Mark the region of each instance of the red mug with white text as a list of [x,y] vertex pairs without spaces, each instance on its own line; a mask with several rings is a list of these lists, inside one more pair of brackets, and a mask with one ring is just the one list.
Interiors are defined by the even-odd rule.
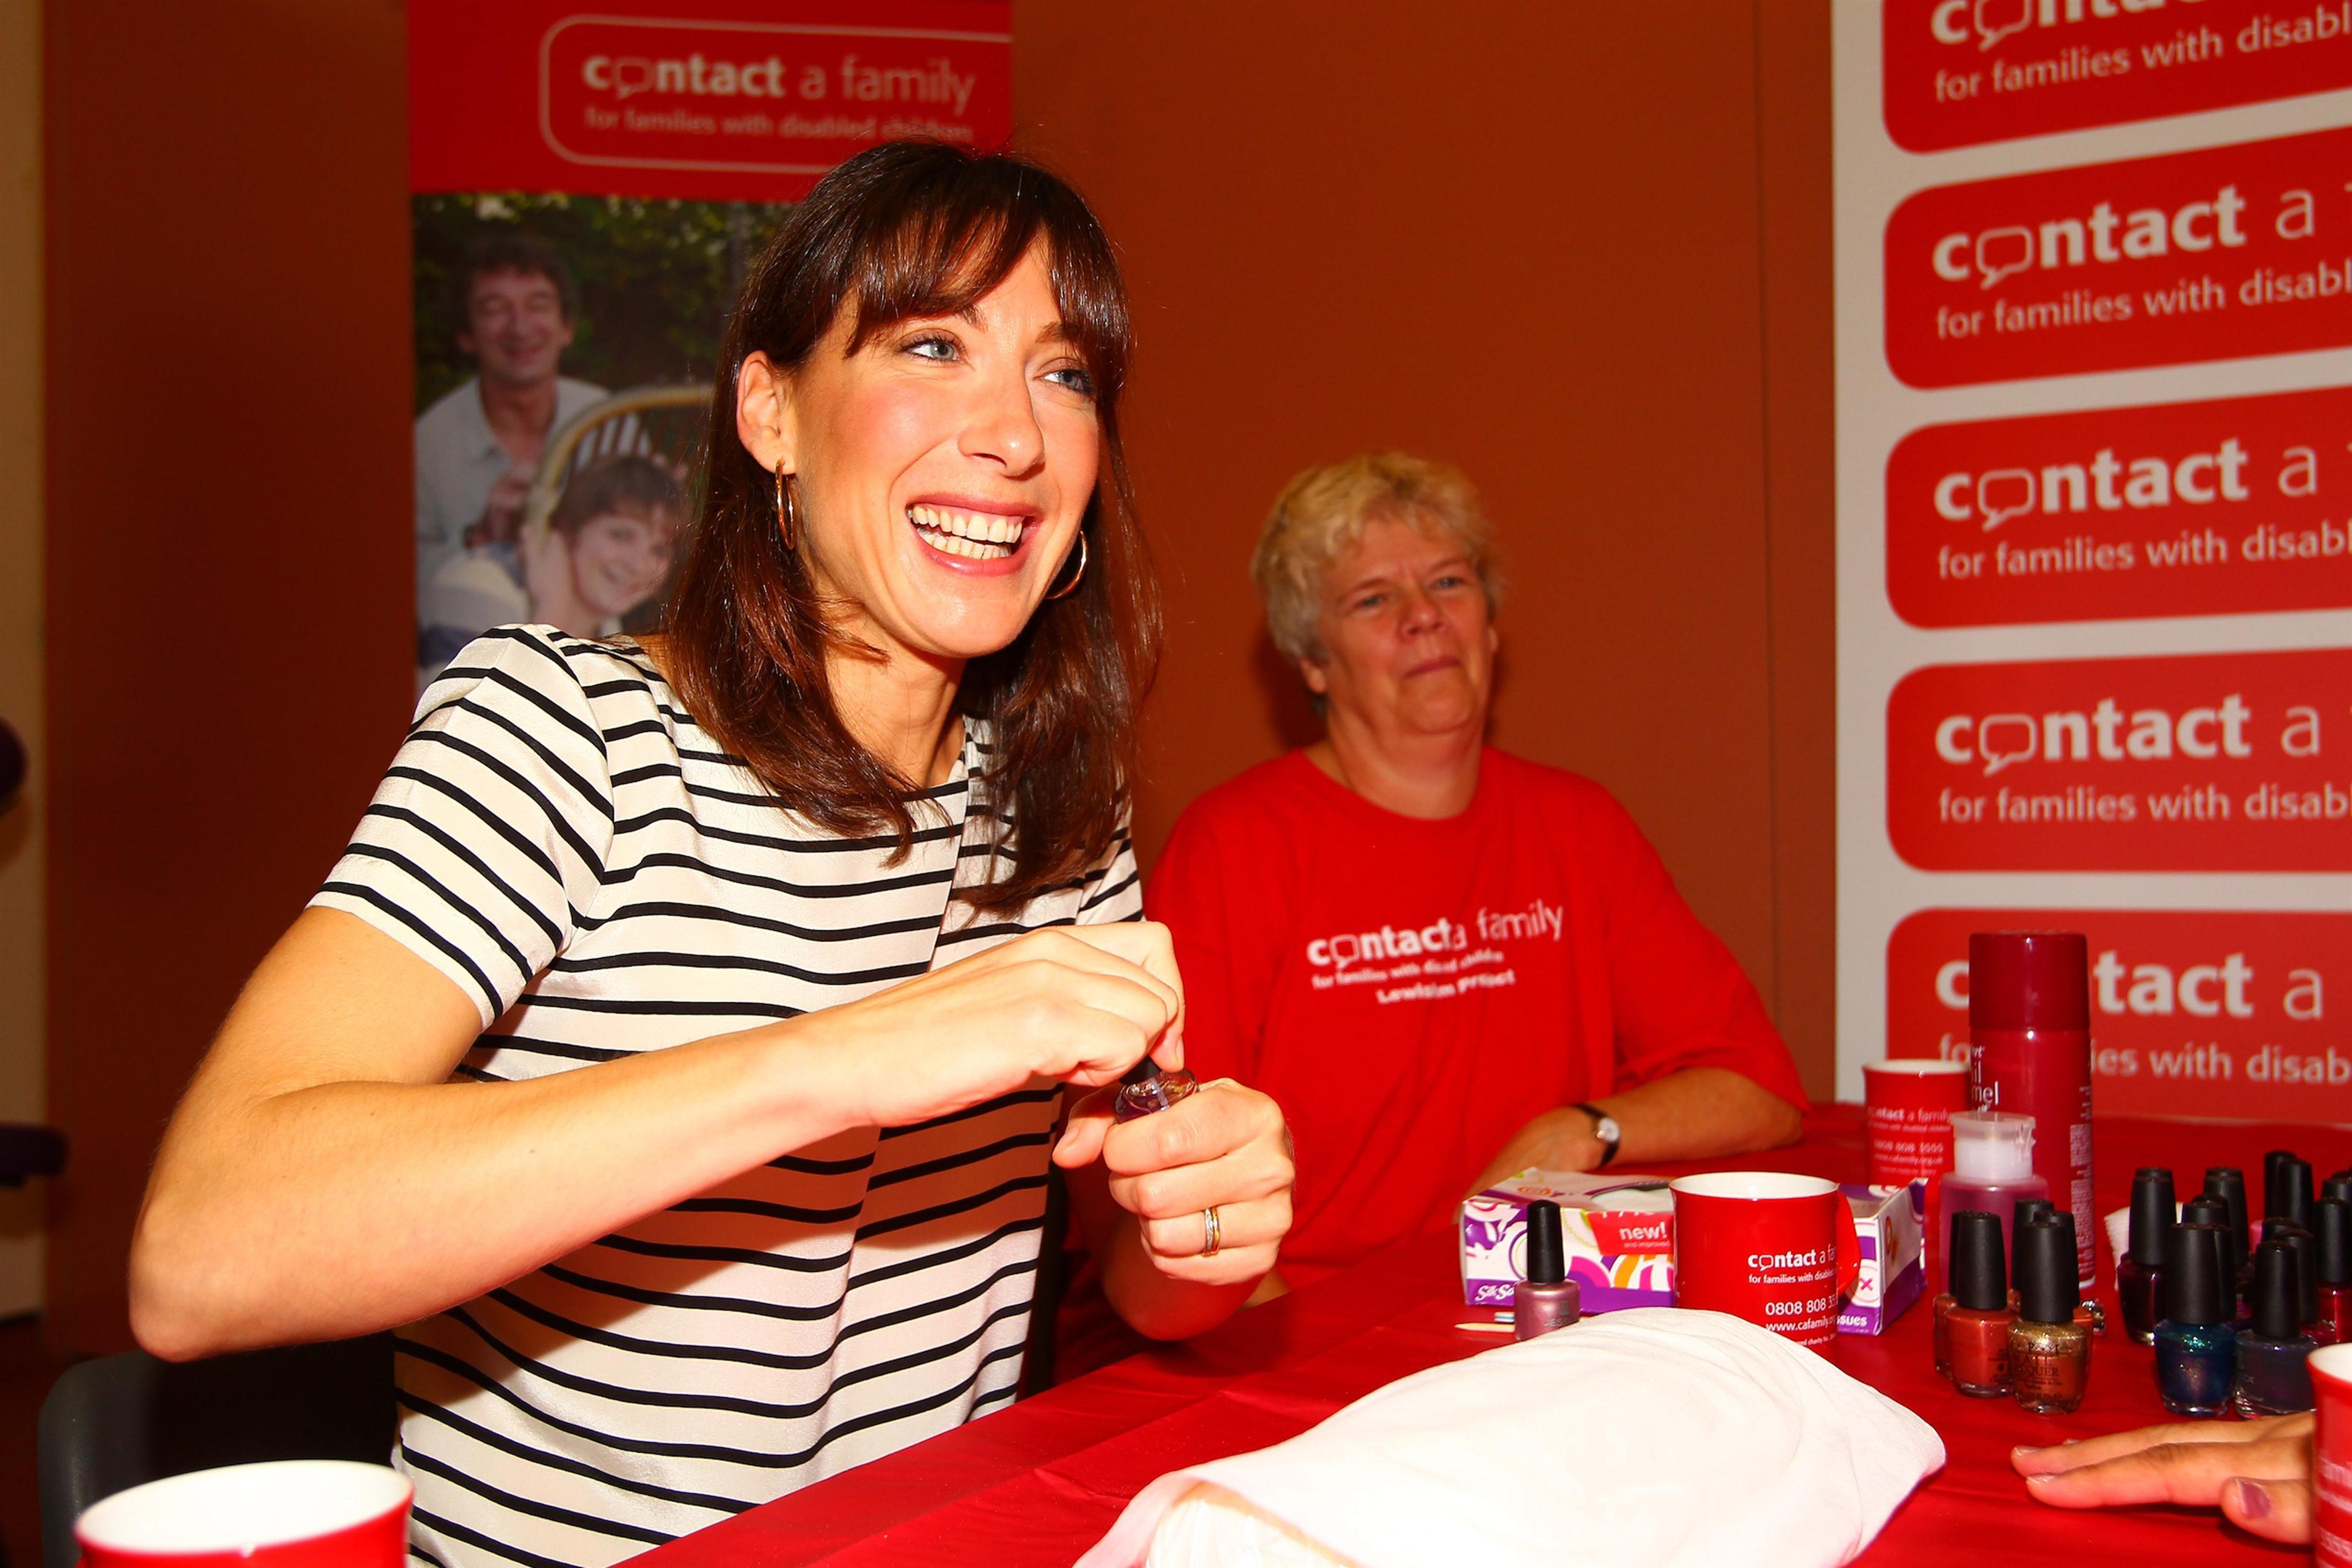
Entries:
[[2352,1343],[2318,1348],[2307,1359],[2315,1406],[2312,1470],[2315,1568],[2352,1568]]
[[1865,1122],[1869,1138],[1867,1180],[1874,1186],[1903,1186],[1919,1177],[1934,1178],[1952,1169],[1954,1134],[1949,1115],[1972,1108],[1968,1062],[1937,1058],[1894,1059],[1864,1063]]
[[1674,1199],[1675,1301],[1677,1307],[1720,1312],[1748,1320],[1818,1352],[1833,1343],[1840,1303],[1854,1290],[1860,1272],[1860,1237],[1849,1204],[1835,1184],[1819,1177],[1766,1172],[1727,1172],[1682,1177],[1670,1183]]
[[404,1568],[411,1486],[388,1466],[338,1460],[289,1460],[233,1466],[175,1476],[120,1491],[87,1510],[75,1525],[83,1568]]

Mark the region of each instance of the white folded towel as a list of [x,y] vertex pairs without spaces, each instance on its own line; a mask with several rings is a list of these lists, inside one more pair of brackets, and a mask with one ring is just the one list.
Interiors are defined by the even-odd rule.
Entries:
[[1496,1568],[1583,1563],[1635,1568],[1831,1568],[1859,1553],[1916,1484],[1944,1463],[1942,1441],[1920,1417],[1780,1336],[1727,1315],[1665,1309],[1622,1311],[1412,1375],[1367,1396],[1293,1440],[1161,1476],[1140,1493],[1076,1568],[1421,1568],[1451,1562]]

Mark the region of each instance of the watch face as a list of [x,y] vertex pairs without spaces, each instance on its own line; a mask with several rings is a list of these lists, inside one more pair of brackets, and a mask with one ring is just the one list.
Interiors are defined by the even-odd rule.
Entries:
[[1612,1117],[1602,1116],[1596,1122],[1595,1135],[1601,1141],[1608,1144],[1615,1144],[1621,1141],[1620,1127]]

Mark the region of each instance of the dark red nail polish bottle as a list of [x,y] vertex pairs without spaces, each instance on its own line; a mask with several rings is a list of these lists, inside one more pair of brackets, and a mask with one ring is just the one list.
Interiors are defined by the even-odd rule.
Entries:
[[2321,1343],[2352,1343],[2352,1202],[2332,1197],[2320,1200],[2315,1207],[2317,1235],[2318,1312],[2309,1330]]
[[2141,1167],[2135,1175],[2126,1253],[2117,1268],[2117,1290],[2126,1330],[2135,1342],[2152,1345],[2155,1326],[2161,1319],[2161,1283],[2172,1230],[2177,1219],[2172,1172],[2163,1167]]

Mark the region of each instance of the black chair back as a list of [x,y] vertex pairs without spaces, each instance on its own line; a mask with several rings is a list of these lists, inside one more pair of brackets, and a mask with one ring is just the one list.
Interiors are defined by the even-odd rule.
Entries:
[[344,1458],[383,1463],[391,1456],[394,1431],[391,1335],[242,1354],[174,1364],[135,1351],[77,1364],[59,1376],[40,1412],[37,1441],[44,1568],[72,1568],[79,1553],[71,1531],[80,1512],[107,1495],[144,1482],[215,1466],[291,1458]]

